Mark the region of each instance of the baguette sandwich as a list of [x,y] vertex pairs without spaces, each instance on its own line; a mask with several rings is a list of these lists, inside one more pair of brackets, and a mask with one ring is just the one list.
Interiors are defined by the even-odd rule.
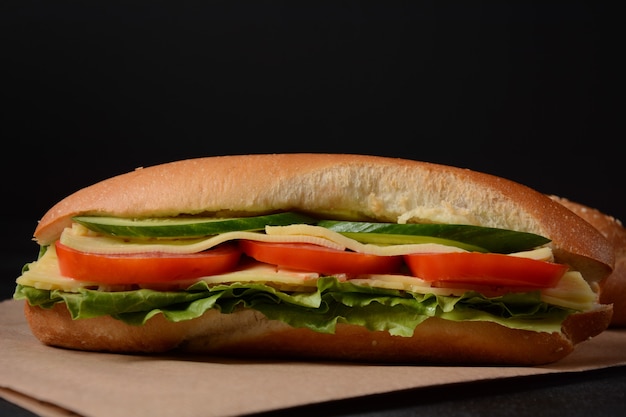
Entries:
[[517,182],[471,170],[398,158],[341,154],[261,154],[195,158],[142,168],[100,182],[80,190],[57,203],[40,219],[33,236],[41,248],[38,259],[24,266],[13,297],[24,301],[25,315],[34,335],[44,344],[70,349],[127,353],[153,353],[173,351],[235,357],[429,364],[541,365],[557,361],[570,354],[576,346],[606,330],[614,313],[611,304],[601,304],[597,290],[614,268],[614,248],[598,230],[549,197]]

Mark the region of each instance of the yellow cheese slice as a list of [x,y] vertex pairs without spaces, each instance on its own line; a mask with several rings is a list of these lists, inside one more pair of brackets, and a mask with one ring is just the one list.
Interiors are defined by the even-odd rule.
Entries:
[[404,255],[414,253],[439,253],[466,252],[466,250],[456,247],[433,243],[380,246],[373,244],[364,244],[341,234],[323,227],[303,224],[285,226],[267,226],[265,230],[267,235],[285,238],[296,236],[306,236],[314,238],[320,238],[334,242],[356,252],[381,256],[393,256]]
[[225,242],[242,239],[266,242],[287,243],[309,243],[339,250],[349,249],[358,252],[382,256],[390,256],[414,253],[431,253],[464,252],[465,250],[455,247],[438,244],[417,244],[382,246],[361,243],[335,232],[319,226],[298,225],[279,227],[266,227],[266,233],[252,232],[229,232],[207,238],[195,239],[183,239],[159,240],[118,238],[92,232],[80,225],[74,223],[71,228],[66,228],[59,239],[61,243],[71,248],[84,252],[108,254],[154,252],[177,253],[195,253],[209,249]]

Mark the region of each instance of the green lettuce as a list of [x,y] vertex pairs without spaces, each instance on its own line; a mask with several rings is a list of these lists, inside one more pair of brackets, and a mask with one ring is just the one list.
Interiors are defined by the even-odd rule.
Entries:
[[131,325],[141,325],[156,314],[162,314],[169,320],[175,322],[197,318],[209,310],[217,309],[226,315],[242,308],[255,309],[271,319],[282,321],[293,327],[305,327],[318,332],[333,333],[338,322],[363,326],[372,331],[386,331],[393,335],[410,337],[418,325],[429,317],[439,317],[447,320],[462,321],[490,321],[512,328],[546,332],[559,332],[564,319],[575,311],[547,304],[541,301],[539,292],[514,293],[496,297],[487,297],[471,290],[460,297],[410,293],[405,291],[374,288],[340,281],[333,277],[323,277],[318,280],[316,289],[310,292],[287,292],[263,283],[236,283],[211,286],[201,281],[182,291],[159,291],[147,289],[113,292],[82,289],[78,292],[67,292],[59,290],[44,290],[22,285],[17,286],[14,298],[27,300],[30,304],[50,309],[56,303],[65,303],[73,318],[80,319],[109,315]]

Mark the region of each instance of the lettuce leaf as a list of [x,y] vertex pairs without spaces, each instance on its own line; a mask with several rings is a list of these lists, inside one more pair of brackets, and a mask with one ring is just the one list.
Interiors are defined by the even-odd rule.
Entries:
[[74,293],[57,290],[43,290],[21,285],[17,287],[13,298],[26,300],[31,304],[47,309],[60,302],[65,303],[74,320],[109,315],[131,325],[141,325],[156,314],[163,314],[168,320],[176,322],[196,318],[214,308],[227,315],[241,308],[256,309],[271,319],[282,321],[294,327],[305,327],[318,332],[333,333],[338,322],[364,326],[370,330],[386,331],[393,335],[410,337],[418,325],[429,317],[439,317],[447,320],[462,321],[491,321],[512,328],[546,332],[559,332],[563,320],[574,311],[541,302],[539,292],[517,293],[494,297],[486,297],[477,292],[467,292],[462,297],[411,293],[405,291],[373,288],[340,281],[333,277],[324,277],[317,280],[317,288],[310,292],[287,292],[263,283],[236,283],[211,286],[201,281],[182,291],[160,291],[145,289],[116,292],[108,292],[84,289]]

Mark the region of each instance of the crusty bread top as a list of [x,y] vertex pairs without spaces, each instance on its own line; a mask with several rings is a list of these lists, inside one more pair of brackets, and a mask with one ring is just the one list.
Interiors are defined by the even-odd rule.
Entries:
[[43,216],[34,233],[36,240],[43,245],[52,243],[71,222],[71,217],[80,214],[114,215],[124,217],[173,216],[181,214],[215,213],[222,216],[254,214],[284,210],[296,210],[323,213],[338,213],[344,217],[395,222],[418,222],[423,221],[470,224],[536,233],[552,239],[555,257],[582,272],[587,280],[600,280],[609,274],[614,261],[612,247],[596,229],[550,198],[524,185],[502,178],[466,169],[404,159],[362,155],[336,154],[256,154],[208,157],[184,160],[143,168],[105,180],[80,190],[60,201]]
[[601,232],[614,246],[618,250],[621,252],[626,252],[626,230],[620,220],[597,209],[568,199],[560,196],[550,195],[550,198],[560,203],[588,222]]
[[626,229],[620,220],[599,210],[568,199],[556,196],[549,196],[554,200],[568,208],[588,222],[602,233],[613,246],[615,255],[615,262],[613,271],[601,284],[599,301],[603,304],[613,304],[613,314],[611,324],[614,327],[626,327]]

